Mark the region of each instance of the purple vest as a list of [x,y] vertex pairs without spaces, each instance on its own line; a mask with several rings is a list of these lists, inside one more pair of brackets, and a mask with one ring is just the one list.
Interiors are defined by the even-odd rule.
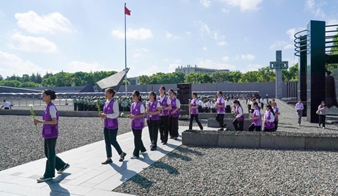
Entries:
[[48,125],[44,124],[43,127],[42,133],[42,137],[46,139],[55,138],[59,137],[58,136],[58,124],[59,116],[58,111],[55,106],[51,101],[46,107],[43,114],[43,120],[46,121],[51,121],[52,119],[51,115],[50,114],[50,107],[53,106],[54,106],[56,110],[56,114],[57,124],[55,125]]
[[257,110],[256,108],[252,115],[253,119],[254,117],[258,117],[259,115],[259,119],[257,120],[253,120],[253,124],[256,126],[261,126],[262,124],[262,120],[260,111],[257,107]]
[[[239,109],[239,106],[242,110],[243,113],[243,110],[241,106],[239,104],[235,109],[235,113],[236,117],[239,113],[238,107]],[[241,121],[239,122],[244,121],[244,115],[240,116],[242,117],[237,118],[237,121]]]
[[[118,121],[117,117],[116,119],[105,118],[107,119],[104,119],[104,127],[108,129],[117,129],[118,127]],[[109,103],[105,103],[105,104],[103,108],[103,113],[107,114],[111,114],[114,113],[113,106],[115,101],[113,98]]]
[[271,111],[267,111],[267,113],[266,111],[264,116],[265,122],[264,127],[267,129],[273,129],[275,125],[274,126],[274,122],[269,122],[267,121],[271,119],[272,112]]
[[[131,120],[131,125],[132,129],[141,130],[143,129],[145,125],[143,116],[142,118],[136,118]],[[136,103],[134,103],[136,102],[132,103],[131,108],[131,114],[135,116],[141,114],[141,105],[144,104],[140,101]]]
[[[198,114],[198,108],[190,108],[190,113],[194,115]],[[196,104],[197,100],[197,98],[193,99],[192,98],[190,105],[191,106],[197,106],[197,102]]]
[[[279,113],[279,108],[277,107],[275,108],[273,108],[273,109],[275,113],[275,114]],[[275,121],[278,122],[278,116],[275,116]]]
[[179,108],[174,114],[171,114],[171,112],[175,110],[177,107],[176,102],[176,98],[174,98],[171,100],[171,104],[172,110],[170,112],[170,116],[175,117],[175,118],[179,116],[180,110]]
[[[158,108],[157,109],[158,102],[159,101],[155,100],[154,101],[152,104],[149,100],[147,104],[147,105],[150,112],[156,112]],[[159,114],[155,115],[147,115],[147,119],[150,120],[159,120]]]
[[[222,105],[222,99],[224,102],[224,98],[222,97],[218,98],[217,99],[216,104],[218,105]],[[217,108],[217,113],[225,113],[225,107],[223,106],[224,107]]]
[[[157,99],[159,102],[162,108],[164,108],[168,107],[167,101],[168,97],[165,95],[161,103],[160,98],[161,100],[160,95]],[[161,115],[162,116],[168,116],[170,115],[170,111],[168,110],[162,110]]]

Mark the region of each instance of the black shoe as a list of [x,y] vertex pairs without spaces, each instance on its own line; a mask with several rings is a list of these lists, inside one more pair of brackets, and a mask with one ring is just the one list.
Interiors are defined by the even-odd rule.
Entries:
[[224,131],[224,129],[222,128],[220,129],[217,130],[219,131]]
[[151,148],[151,151],[155,151],[157,148],[158,147],[154,146]]
[[167,143],[168,142],[163,142],[163,145],[166,145]]
[[66,165],[65,163],[65,166],[59,170],[58,171],[58,172],[56,173],[61,174],[67,169],[71,166],[67,163]]
[[174,140],[177,140],[177,137],[174,137]]
[[119,162],[123,162],[125,157],[127,154],[123,152],[122,152],[120,156]]
[[224,124],[223,127],[227,127],[227,124]]
[[113,163],[112,159],[110,158],[109,158],[104,162],[102,162],[103,165]]
[[174,139],[173,135],[172,137],[171,135],[170,139]]
[[42,177],[38,179],[37,180],[38,183],[49,181],[53,179],[53,177]]

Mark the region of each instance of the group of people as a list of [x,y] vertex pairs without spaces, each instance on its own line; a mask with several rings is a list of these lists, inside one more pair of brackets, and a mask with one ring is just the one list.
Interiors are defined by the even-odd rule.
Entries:
[[[178,132],[178,118],[180,111],[180,102],[176,97],[176,93],[173,89],[169,89],[167,96],[165,86],[162,86],[159,90],[159,96],[157,96],[155,92],[151,91],[148,96],[148,100],[145,105],[139,91],[133,91],[132,96],[133,102],[130,107],[130,113],[127,118],[131,119],[130,124],[134,137],[134,150],[131,159],[138,159],[140,154],[144,154],[147,150],[144,145],[142,139],[142,131],[145,126],[145,116],[151,142],[150,150],[154,152],[157,148],[158,132],[160,132],[160,139],[163,145],[167,145],[169,134],[171,139],[177,139],[179,135]],[[56,100],[56,95],[54,91],[50,90],[45,90],[42,94],[42,100],[47,104],[41,120],[34,119],[34,124],[42,124],[42,136],[44,139],[44,149],[47,160],[44,175],[36,181],[43,182],[53,179],[55,176],[55,168],[59,175],[71,166],[55,154],[56,141],[59,134],[58,127],[58,122],[59,116],[58,111],[52,100]],[[108,164],[113,162],[112,157],[112,150],[111,146],[113,146],[119,155],[119,161],[123,162],[127,154],[122,150],[117,140],[117,135],[119,126],[118,119],[120,115],[119,104],[114,98],[116,91],[109,88],[105,90],[105,102],[101,113],[99,111],[99,117],[103,119],[103,124],[104,128],[103,132],[107,159],[101,164]]]
[[[325,129],[325,125],[327,110],[328,110],[326,105],[325,101],[322,101],[320,105],[319,105],[317,109],[316,114],[318,114],[319,120],[319,122],[318,127],[322,127],[320,128]],[[301,126],[301,122],[303,114],[304,106],[301,99],[300,98],[295,106],[295,108],[297,113],[298,119],[298,126]]]
[[[148,152],[142,141],[142,131],[147,123],[151,143],[150,150],[153,151],[157,150],[158,133],[160,135],[160,139],[163,145],[167,144],[169,137],[176,140],[179,135],[178,130],[178,119],[180,112],[181,103],[176,97],[176,93],[173,89],[169,89],[167,96],[165,87],[161,85],[158,96],[154,91],[148,93],[147,101],[143,100],[139,91],[132,91],[132,98],[133,101],[130,106],[130,113],[127,117],[131,120],[130,123],[134,138],[134,150],[131,159],[138,159],[140,155]],[[62,173],[71,166],[57,156],[55,152],[56,142],[59,134],[58,127],[59,113],[52,101],[56,99],[56,95],[54,91],[50,90],[45,90],[42,94],[42,100],[47,104],[41,120],[34,119],[34,124],[42,124],[42,136],[44,139],[44,150],[47,160],[44,175],[36,181],[43,182],[53,179],[56,169],[58,174]],[[119,127],[118,117],[120,116],[120,105],[118,101],[114,99],[115,90],[109,88],[105,90],[105,102],[103,105],[102,112],[99,112],[98,116],[103,119],[103,132],[107,159],[101,164],[109,164],[113,162],[112,157],[112,147],[113,145],[118,154],[120,162],[124,161],[127,154],[122,150],[117,140],[117,135]],[[265,107],[265,112],[262,119],[261,109],[259,106],[262,102],[257,102],[253,97],[251,105],[253,107],[249,109],[252,123],[247,131],[276,131],[278,127],[278,117],[280,114],[277,104],[273,98]],[[232,111],[231,109],[228,98],[224,98],[222,91],[217,91],[217,99],[215,103],[215,109],[217,113],[216,119],[220,127],[219,131],[223,131],[227,126],[224,122],[224,116],[226,112],[230,110],[234,115],[233,125],[236,131],[243,131],[244,119],[244,112],[240,102],[237,98],[232,102],[234,107]],[[193,92],[189,106],[190,114],[190,118],[189,129],[192,129],[193,120],[195,120],[202,131],[203,127],[198,118],[198,100],[197,93]],[[325,123],[326,107],[324,101],[318,108],[317,112],[320,117],[320,121],[319,125],[325,127]],[[295,108],[300,116],[304,107],[300,99]],[[299,126],[302,121],[299,120]]]
[[[277,104],[274,99],[264,108],[266,109],[262,120],[261,108],[259,107],[264,105],[263,99],[259,99],[258,103],[254,97],[249,99],[248,105],[249,117],[251,119],[252,123],[248,130],[249,131],[259,131],[263,130],[269,132],[276,131],[278,127],[278,117],[280,114]],[[225,114],[230,112],[234,114],[233,121],[232,123],[236,131],[244,131],[244,120],[245,120],[243,108],[240,103],[239,99],[235,99],[232,103],[233,103],[233,111],[231,108],[229,98],[224,98],[222,91],[217,91],[217,99],[215,103],[215,109],[217,113],[216,120],[219,124],[219,131],[224,131],[227,126],[224,122],[224,118]],[[190,118],[189,129],[192,129],[192,123],[194,119],[196,121],[201,130],[203,130],[203,127],[198,118],[198,102],[197,93],[194,92],[189,106],[190,108]]]

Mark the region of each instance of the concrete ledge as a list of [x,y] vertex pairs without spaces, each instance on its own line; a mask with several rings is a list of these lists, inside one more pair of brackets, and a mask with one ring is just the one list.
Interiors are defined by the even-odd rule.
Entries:
[[[217,115],[217,113],[199,113],[198,115],[199,119],[206,119],[213,118],[215,119]],[[233,118],[234,116],[234,114],[230,113],[226,113],[224,116],[224,118]],[[249,114],[244,114],[245,118],[248,118],[249,116]]]
[[222,132],[216,131],[203,131],[187,130],[182,133],[182,145],[205,146],[215,146],[229,148],[246,148],[269,149],[301,150],[338,150],[338,134],[325,134],[299,133],[277,132],[244,132],[226,131]]
[[218,136],[220,135],[215,132],[203,131],[196,131],[190,130],[192,131],[184,131],[182,134],[182,143],[186,145],[201,146],[218,146]]

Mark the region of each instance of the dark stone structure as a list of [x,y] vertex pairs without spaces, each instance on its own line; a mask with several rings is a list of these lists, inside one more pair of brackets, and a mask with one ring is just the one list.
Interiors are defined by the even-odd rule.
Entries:
[[88,83],[90,84],[87,84],[84,88],[79,91],[81,92],[94,92],[94,88],[92,83]]

